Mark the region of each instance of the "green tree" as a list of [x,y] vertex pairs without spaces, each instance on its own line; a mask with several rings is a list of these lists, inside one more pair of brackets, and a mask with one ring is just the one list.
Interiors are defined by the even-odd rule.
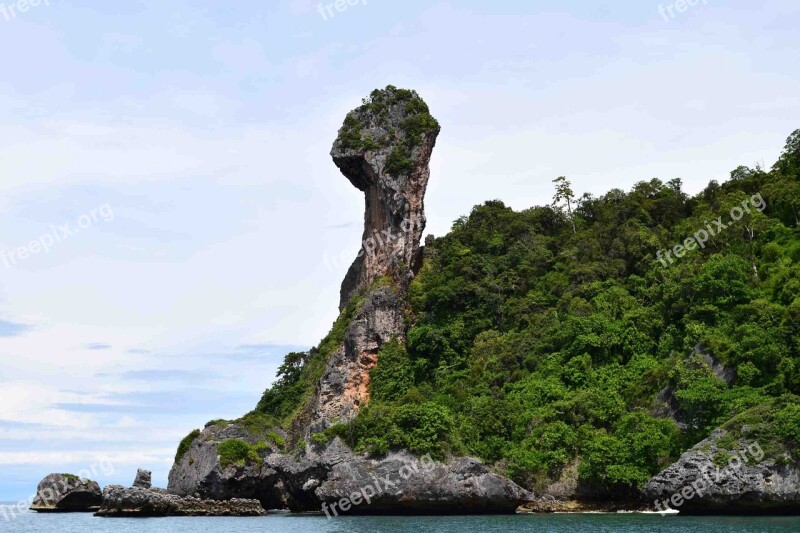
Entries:
[[574,202],[575,196],[570,183],[564,176],[561,176],[552,181],[556,184],[556,191],[553,200],[553,208],[562,209],[562,205],[566,206],[567,218],[572,226],[573,234],[577,233],[576,227],[573,214],[572,203]]

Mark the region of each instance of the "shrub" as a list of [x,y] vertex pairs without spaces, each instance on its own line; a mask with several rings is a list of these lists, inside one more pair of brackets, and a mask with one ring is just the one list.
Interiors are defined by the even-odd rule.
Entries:
[[178,447],[175,458],[175,462],[181,461],[180,460],[190,448],[195,439],[200,436],[201,433],[199,429],[196,429],[191,432],[185,438],[181,440]]
[[326,445],[329,441],[328,435],[324,432],[319,432],[321,433],[316,433],[311,436],[310,440],[313,445],[321,446]]
[[279,448],[283,448],[285,445],[285,439],[279,434],[275,431],[269,431],[266,435],[266,440],[272,443]]
[[395,338],[383,346],[379,353],[376,367],[370,371],[370,383],[371,397],[375,400],[392,400],[402,397],[413,385],[413,368],[405,349]]
[[266,449],[266,443],[261,443],[252,445],[240,439],[228,439],[219,444],[217,449],[220,459],[220,463],[224,468],[232,464],[242,467],[249,461],[261,464],[263,458],[258,454]]
[[774,417],[775,425],[775,429],[778,435],[794,447],[800,447],[800,405],[794,404],[789,404],[779,411],[775,413]]

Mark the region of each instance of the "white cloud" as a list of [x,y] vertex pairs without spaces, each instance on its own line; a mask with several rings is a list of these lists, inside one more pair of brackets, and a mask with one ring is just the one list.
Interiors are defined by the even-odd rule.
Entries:
[[66,464],[77,465],[85,465],[87,469],[102,462],[116,467],[129,465],[158,464],[164,465],[172,462],[175,451],[174,449],[155,449],[139,451],[119,452],[88,452],[80,450],[72,450],[53,452],[0,452],[0,465],[23,465],[62,466]]
[[85,395],[66,392],[34,382],[12,382],[2,383],[3,400],[0,404],[0,421],[77,428],[90,428],[96,420],[92,415],[82,413],[76,413],[54,408],[53,405],[60,403],[85,403],[91,399]]

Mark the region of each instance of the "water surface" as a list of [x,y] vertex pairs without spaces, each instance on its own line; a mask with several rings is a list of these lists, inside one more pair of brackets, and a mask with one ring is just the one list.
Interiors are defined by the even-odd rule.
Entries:
[[247,518],[157,518],[144,519],[124,518],[96,518],[89,514],[38,514],[28,512],[6,522],[0,514],[0,531],[19,533],[140,533],[193,533],[204,532],[235,533],[389,533],[402,532],[425,533],[472,533],[487,532],[508,533],[553,532],[606,532],[613,533],[658,532],[680,533],[689,532],[735,533],[764,532],[800,532],[800,517],[691,517],[630,514],[579,514],[488,516],[402,517],[342,517],[328,520],[325,516],[276,514],[265,517]]

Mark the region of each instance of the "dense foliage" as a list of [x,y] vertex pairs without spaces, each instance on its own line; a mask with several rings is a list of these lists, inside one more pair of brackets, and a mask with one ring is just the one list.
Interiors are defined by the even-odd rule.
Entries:
[[262,464],[261,452],[267,449],[266,443],[259,443],[252,445],[240,439],[229,439],[220,443],[217,448],[220,459],[220,463],[223,468],[232,465],[243,466],[248,462]]
[[[769,413],[776,437],[800,445],[800,332],[800,129],[791,136],[780,159],[770,171],[738,167],[726,183],[711,182],[698,196],[688,197],[679,180],[638,182],[629,193],[615,189],[600,197],[574,197],[567,180],[559,177],[554,205],[515,212],[498,201],[489,201],[457,221],[448,235],[428,242],[424,266],[409,290],[412,306],[406,347],[396,342],[385,345],[372,376],[372,400],[349,425],[330,428],[325,436],[341,435],[357,448],[380,454],[397,447],[440,456],[467,453],[490,461],[527,487],[540,488],[570,471],[585,485],[601,493],[623,494],[634,489],[715,428],[741,413]],[[284,416],[290,412],[281,395],[297,396],[309,382],[290,360],[277,386],[266,394],[259,409]],[[730,386],[716,376],[703,360],[702,351],[712,354],[737,375]],[[679,427],[657,398],[666,388],[686,425]],[[707,241],[691,249],[686,240],[702,229],[709,233]],[[710,223],[722,219],[724,229]],[[780,408],[770,406],[781,397]]]

